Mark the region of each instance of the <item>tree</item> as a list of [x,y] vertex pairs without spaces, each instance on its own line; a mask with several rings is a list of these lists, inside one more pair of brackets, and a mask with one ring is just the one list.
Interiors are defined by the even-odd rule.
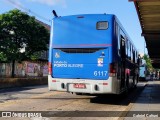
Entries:
[[[12,63],[12,77],[14,77],[14,67],[15,61],[20,61],[25,59],[29,59],[34,56],[34,55],[36,52],[48,50],[49,38],[49,31],[43,26],[38,22],[37,22],[35,18],[30,16],[25,13],[24,13],[19,10],[15,9],[0,15],[0,57],[0,61],[12,61],[13,65]],[[20,50],[25,49],[25,53],[23,50],[23,52]]]
[[151,60],[148,55],[144,54],[143,58],[146,62],[147,67],[151,72],[153,69],[152,65]]

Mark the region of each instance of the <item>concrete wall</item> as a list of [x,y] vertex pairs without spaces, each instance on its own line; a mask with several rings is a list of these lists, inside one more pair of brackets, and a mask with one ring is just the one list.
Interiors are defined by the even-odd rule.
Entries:
[[[23,77],[32,76],[39,77],[43,77],[48,75],[48,62],[36,61],[24,61],[20,63],[16,62],[15,65],[15,77]],[[0,63],[0,77],[11,77],[12,65],[11,63]]]

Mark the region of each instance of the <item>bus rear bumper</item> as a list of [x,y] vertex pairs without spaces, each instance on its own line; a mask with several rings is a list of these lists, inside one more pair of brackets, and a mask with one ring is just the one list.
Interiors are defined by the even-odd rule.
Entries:
[[[81,79],[68,79],[52,78],[49,74],[48,79],[48,86],[50,91],[54,90],[55,91],[63,91],[77,93],[81,93],[98,94],[119,94],[119,90],[118,85],[119,87],[118,83],[119,85],[118,79],[117,81],[116,77],[109,77],[108,80],[97,80]],[[85,85],[85,88],[75,88],[75,84],[81,84]]]

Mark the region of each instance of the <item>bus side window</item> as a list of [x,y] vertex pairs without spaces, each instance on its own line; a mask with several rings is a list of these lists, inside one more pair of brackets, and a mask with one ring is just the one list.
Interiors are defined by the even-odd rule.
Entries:
[[135,64],[135,51],[133,47],[133,61]]
[[130,46],[130,42],[128,40],[128,57],[130,61],[131,59],[131,55]]
[[116,31],[117,37],[118,43],[117,41],[118,47],[118,53],[119,57],[121,54],[120,49],[120,44],[121,44],[120,40],[121,42],[119,32],[119,27],[117,23],[116,24]]
[[138,52],[136,52],[136,61],[138,65],[138,60],[137,62],[138,56]]
[[133,56],[132,49],[132,44],[130,44],[130,51],[131,55],[130,57],[131,63],[133,59],[132,54]]
[[142,60],[140,56],[141,55],[138,55],[137,62],[137,63],[140,67],[142,64]]
[[128,60],[128,39],[126,39],[126,45],[125,43],[126,49],[126,57]]
[[125,46],[126,48],[125,44],[125,40],[123,36],[121,34],[121,49],[120,47],[121,51],[121,56],[122,58],[126,58],[126,53],[125,50],[126,50]]

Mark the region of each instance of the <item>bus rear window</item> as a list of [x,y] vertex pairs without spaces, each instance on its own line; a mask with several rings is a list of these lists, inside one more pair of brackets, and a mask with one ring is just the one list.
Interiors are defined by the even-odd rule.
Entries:
[[108,22],[106,21],[99,21],[98,23],[97,21],[96,28],[98,30],[104,30],[108,29]]

